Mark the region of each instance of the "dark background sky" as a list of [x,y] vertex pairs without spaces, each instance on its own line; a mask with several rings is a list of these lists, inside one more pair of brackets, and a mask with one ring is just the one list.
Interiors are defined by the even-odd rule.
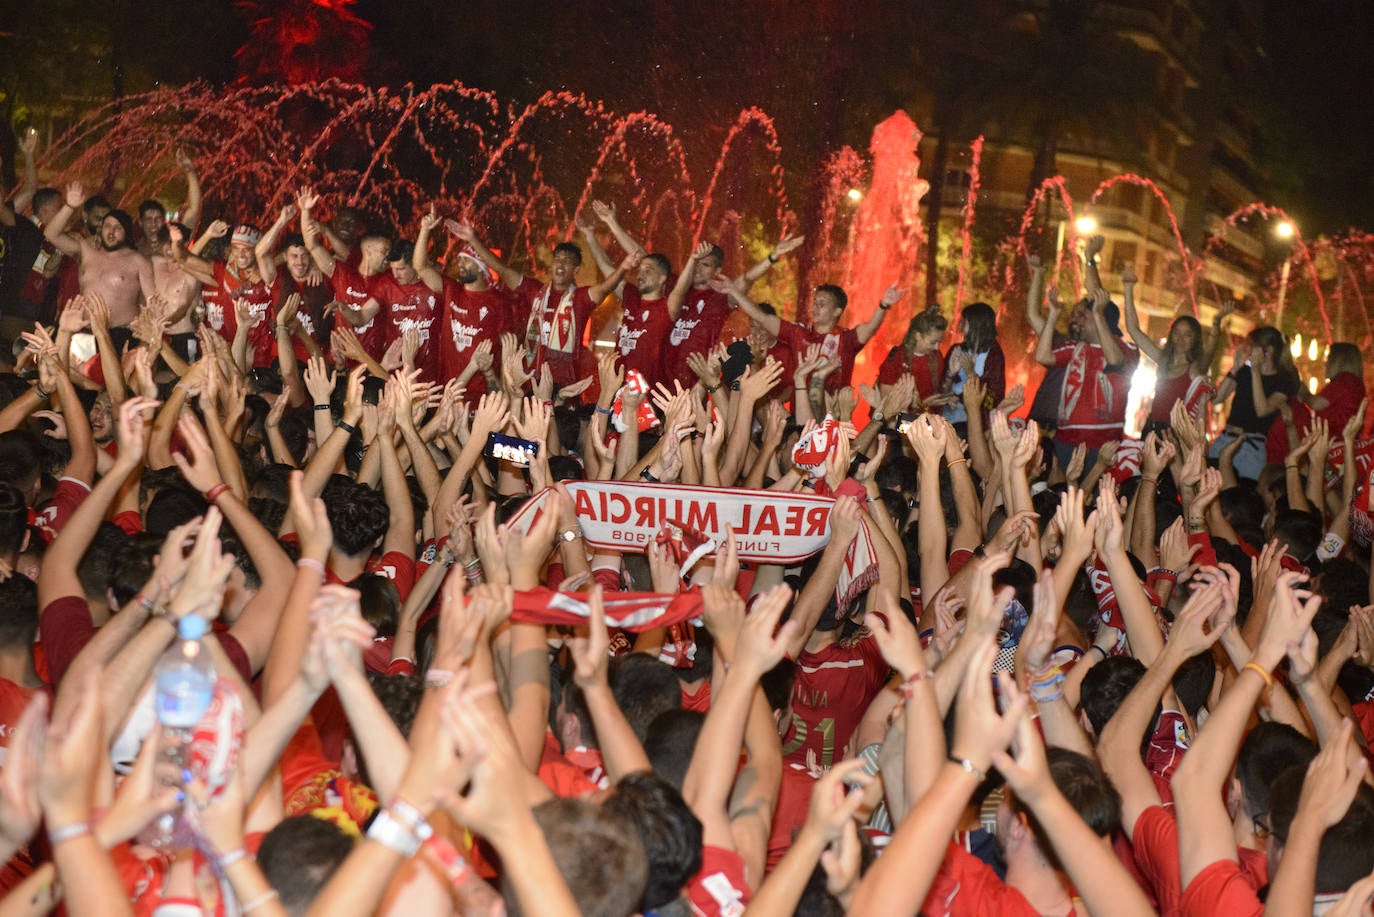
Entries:
[[[531,102],[546,90],[571,89],[602,100],[619,113],[647,108],[674,125],[690,149],[715,150],[739,110],[756,104],[776,117],[789,174],[806,175],[824,152],[844,143],[863,148],[873,123],[902,106],[922,120],[924,54],[942,16],[969,16],[1008,0],[955,3],[948,0],[882,0],[858,6],[836,0],[702,0],[689,4],[665,0],[595,3],[474,0],[462,4],[397,0],[358,0],[352,12],[371,25],[366,56],[350,55],[366,82],[423,84],[458,80],[516,102]],[[1259,66],[1246,101],[1260,128],[1256,153],[1268,183],[1264,197],[1292,211],[1308,236],[1354,226],[1374,231],[1374,106],[1365,99],[1374,87],[1374,4],[1365,0],[1267,0]],[[45,4],[0,0],[0,105],[11,117],[48,100],[43,95],[108,97],[117,60],[128,92],[200,78],[227,83],[242,75],[233,53],[248,39],[254,10],[310,9],[308,0],[239,5],[223,0],[50,0]],[[953,38],[977,53],[976,29]],[[1057,0],[1089,11],[1092,0]],[[329,51],[347,44],[332,37],[320,44]]]

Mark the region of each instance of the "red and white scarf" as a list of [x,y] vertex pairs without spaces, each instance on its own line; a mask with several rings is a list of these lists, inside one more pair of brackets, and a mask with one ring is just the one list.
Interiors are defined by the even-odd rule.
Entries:
[[547,308],[554,293],[552,284],[548,284],[533,300],[527,339],[538,343],[541,348],[562,353],[571,353],[579,342],[575,340],[575,313],[573,301],[577,287],[571,284],[562,294],[552,317],[546,316]]
[[[727,524],[733,528],[739,558],[743,561],[793,565],[824,549],[830,538],[829,513],[834,501],[831,497],[809,494],[658,483],[567,482],[584,539],[592,548],[640,554],[667,522],[693,528],[721,544]],[[847,553],[836,588],[836,598],[841,614],[877,578],[877,556],[865,521]],[[523,534],[542,510],[548,489],[535,494],[508,522]]]

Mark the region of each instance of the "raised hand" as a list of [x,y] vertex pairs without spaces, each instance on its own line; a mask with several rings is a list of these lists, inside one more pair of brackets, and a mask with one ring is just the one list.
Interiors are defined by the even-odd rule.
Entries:
[[881,306],[889,308],[901,300],[905,295],[907,291],[898,288],[894,281],[884,292],[880,300]]

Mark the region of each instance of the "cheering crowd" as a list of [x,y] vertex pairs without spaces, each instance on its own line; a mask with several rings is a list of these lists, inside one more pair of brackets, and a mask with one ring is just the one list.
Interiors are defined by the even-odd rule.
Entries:
[[[1031,403],[1009,382],[1006,349],[1020,346],[985,302],[916,312],[871,385],[854,383],[855,360],[905,294],[893,284],[877,303],[852,303],[835,284],[809,289],[805,325],[750,297],[757,281],[804,242],[790,236],[737,278],[710,240],[685,253],[655,254],[601,201],[526,275],[482,242],[486,230],[427,210],[414,240],[306,187],[263,228],[252,214],[203,214],[195,161],[177,153],[190,195],[175,212],[150,199],[132,216],[77,183],[40,189],[27,143],[25,184],[0,215],[0,839],[0,914],[149,914],[914,915],[1369,915],[1374,897],[1374,608],[1370,599],[1372,437],[1367,439],[1361,350],[1336,342],[1316,394],[1304,386],[1275,327],[1231,333],[1247,316],[1177,317],[1162,344],[1141,329],[1129,267],[1116,304],[1098,277],[1099,236],[1084,247],[1085,295],[1068,304],[1031,255],[1025,312],[1045,374]],[[153,676],[187,615],[211,622],[201,645],[218,674],[212,704],[193,730],[163,725]],[[1142,440],[1126,436],[1127,389],[1143,355],[1158,374]],[[620,319],[596,335],[592,315],[612,296]],[[172,844],[151,829],[172,820],[183,829]]]

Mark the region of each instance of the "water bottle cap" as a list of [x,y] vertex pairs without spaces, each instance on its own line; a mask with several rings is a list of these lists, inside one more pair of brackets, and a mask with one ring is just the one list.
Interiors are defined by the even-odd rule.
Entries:
[[208,629],[206,620],[194,614],[189,614],[180,619],[178,626],[178,634],[182,640],[197,640],[203,637]]

